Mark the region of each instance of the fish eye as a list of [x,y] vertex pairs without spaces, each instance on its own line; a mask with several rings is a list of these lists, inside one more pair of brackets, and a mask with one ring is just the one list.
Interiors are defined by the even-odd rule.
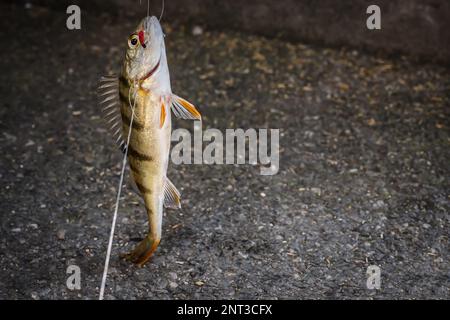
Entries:
[[138,37],[137,35],[133,35],[129,41],[129,45],[131,49],[132,48],[136,47],[139,41]]

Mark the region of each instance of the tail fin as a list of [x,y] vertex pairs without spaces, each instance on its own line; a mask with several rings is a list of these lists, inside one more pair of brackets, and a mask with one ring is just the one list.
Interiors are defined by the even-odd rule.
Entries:
[[151,238],[150,233],[138,244],[134,250],[127,254],[122,255],[121,257],[136,264],[141,267],[149,260],[158,247],[160,242],[160,238],[155,239]]

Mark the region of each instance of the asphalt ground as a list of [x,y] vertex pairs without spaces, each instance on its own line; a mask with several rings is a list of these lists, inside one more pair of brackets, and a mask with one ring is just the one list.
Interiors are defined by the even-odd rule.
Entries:
[[[323,299],[446,299],[450,298],[449,241],[449,69],[445,66],[418,64],[406,58],[389,59],[352,50],[317,47],[232,32],[197,30],[166,20],[164,24],[173,91],[195,103],[203,116],[203,128],[280,128],[280,172],[275,176],[260,176],[258,165],[170,165],[169,177],[183,194],[183,210],[165,212],[162,243],[148,265],[140,269],[118,258],[120,253],[129,251],[146,232],[146,214],[136,195],[125,186],[119,213],[106,292],[106,299],[302,299],[306,298]],[[66,13],[35,6],[27,10],[21,6],[0,4],[0,96],[0,176],[1,180],[0,299],[95,299],[98,295],[120,172],[121,156],[101,120],[95,90],[100,75],[119,71],[127,36],[139,22],[105,15],[84,15],[80,31],[66,30]],[[68,265],[78,265],[81,270],[81,290],[70,291],[66,286]],[[366,271],[371,264],[381,267],[381,289],[368,290]],[[192,129],[192,122],[176,120],[173,127]]]

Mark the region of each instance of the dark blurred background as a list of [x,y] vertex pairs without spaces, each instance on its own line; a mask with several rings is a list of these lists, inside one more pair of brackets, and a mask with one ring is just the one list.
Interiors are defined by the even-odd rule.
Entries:
[[[163,23],[173,92],[193,102],[202,114],[203,129],[254,128],[280,128],[280,172],[273,176],[260,176],[258,165],[170,165],[168,175],[183,195],[183,211],[166,212],[163,221],[163,238],[157,253],[145,268],[138,269],[118,258],[145,235],[146,217],[138,197],[128,186],[124,187],[113,246],[105,299],[450,299],[450,213],[450,152],[449,1],[392,0],[388,1],[341,0],[255,1],[167,0]],[[104,125],[96,91],[100,76],[119,72],[129,35],[147,11],[147,0],[130,0],[0,1],[0,299],[95,299],[98,295],[121,167],[121,155]],[[66,266],[75,264],[82,269],[82,290],[73,292],[66,287]],[[366,28],[366,9],[371,3],[381,6],[381,30],[371,31]],[[81,30],[66,29],[66,7],[77,3],[81,9]],[[382,268],[381,290],[368,290],[366,269],[372,264]],[[151,0],[150,13],[157,16],[161,13],[161,0]],[[174,119],[174,128],[192,129],[192,122]]]
[[[287,40],[318,44],[329,46],[345,46],[390,54],[406,54],[425,61],[433,61],[446,64],[450,63],[450,0],[340,0],[250,0],[244,1],[188,0],[166,0],[164,19],[176,24],[200,25],[215,29],[243,31],[271,37],[280,37]],[[117,17],[126,16],[140,17],[146,13],[147,0],[75,0],[69,2],[80,5],[89,14],[106,13]],[[366,28],[367,6],[377,4],[381,9],[382,30],[370,31]],[[56,7],[63,9],[67,8],[68,1],[32,0],[10,0],[8,2],[19,2]],[[150,13],[159,17],[162,1],[151,0],[150,5]]]

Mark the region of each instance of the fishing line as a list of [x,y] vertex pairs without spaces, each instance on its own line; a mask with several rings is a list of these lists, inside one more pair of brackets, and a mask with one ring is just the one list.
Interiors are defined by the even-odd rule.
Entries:
[[[121,192],[126,165],[127,161],[128,147],[129,146],[132,129],[132,126],[134,118],[134,110],[136,102],[137,90],[135,89],[134,99],[132,107],[131,104],[131,87],[130,89],[128,98],[132,113],[130,122],[129,126],[129,130],[127,139],[126,148],[122,164],[122,168],[120,177],[120,181],[117,195],[111,229],[107,251],[102,279],[101,285],[100,289],[99,300],[103,300],[107,276],[108,271],[113,239],[116,223]],[[136,84],[132,87],[135,88]]]
[[[162,18],[164,13],[165,7],[165,0],[162,0],[162,7],[161,13],[160,15],[159,20],[160,22]],[[149,15],[150,0],[147,0],[147,18]],[[140,5],[142,4],[142,0],[140,0]]]
[[[149,4],[150,0],[147,0],[147,16],[149,16],[149,7],[150,5]],[[140,5],[142,5],[142,0],[138,1],[140,2]]]
[[162,9],[161,14],[159,20],[160,22],[161,20],[162,19],[165,7],[165,0],[162,0]]

